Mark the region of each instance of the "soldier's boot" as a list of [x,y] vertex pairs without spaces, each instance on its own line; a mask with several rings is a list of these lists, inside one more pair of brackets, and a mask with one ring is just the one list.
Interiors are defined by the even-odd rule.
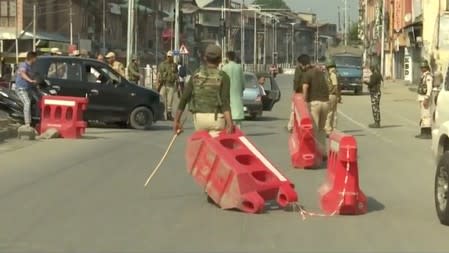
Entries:
[[431,139],[432,137],[431,132],[431,128],[421,128],[421,130],[420,134],[415,136],[415,138],[422,139]]
[[174,119],[170,110],[169,112],[168,110],[167,115],[167,120],[169,121],[173,121]]
[[368,127],[373,128],[380,128],[381,127],[380,122],[376,122],[368,125],[370,126]]

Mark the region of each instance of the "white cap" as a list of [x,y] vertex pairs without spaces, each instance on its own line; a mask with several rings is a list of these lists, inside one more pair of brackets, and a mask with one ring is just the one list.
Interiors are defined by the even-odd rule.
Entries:
[[81,55],[80,54],[80,51],[78,50],[74,50],[72,54],[72,55],[77,56]]
[[167,52],[167,57],[172,57],[173,56],[173,52],[171,50]]
[[110,58],[115,57],[115,53],[114,52],[110,52],[106,54],[105,58]]

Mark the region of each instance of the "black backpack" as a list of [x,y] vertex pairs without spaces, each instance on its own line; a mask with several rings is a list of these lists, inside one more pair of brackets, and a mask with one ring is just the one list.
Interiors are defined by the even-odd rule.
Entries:
[[181,65],[179,69],[179,73],[178,73],[180,77],[186,77],[187,73],[186,68],[184,65]]

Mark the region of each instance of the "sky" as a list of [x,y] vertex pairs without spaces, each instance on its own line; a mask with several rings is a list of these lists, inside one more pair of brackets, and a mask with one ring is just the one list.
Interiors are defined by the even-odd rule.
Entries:
[[[325,22],[338,23],[338,13],[337,9],[340,5],[341,15],[341,23],[343,20],[344,0],[283,0],[288,4],[292,10],[297,11],[301,11],[312,12],[317,13],[317,17],[319,22]],[[353,22],[358,20],[359,0],[347,0],[348,10],[349,19]]]

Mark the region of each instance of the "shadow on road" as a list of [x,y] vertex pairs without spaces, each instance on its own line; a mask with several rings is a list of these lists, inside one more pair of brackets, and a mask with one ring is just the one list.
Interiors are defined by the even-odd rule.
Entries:
[[403,127],[403,125],[384,125],[380,127],[382,128],[380,129],[385,128],[394,128]]
[[355,129],[351,130],[347,130],[341,131],[344,133],[349,134],[354,133],[363,132],[363,129]]
[[261,136],[267,136],[277,134],[274,132],[264,132],[260,133],[257,133],[247,134],[247,136],[254,136],[252,137]]
[[79,139],[84,140],[88,140],[103,139],[107,139],[106,137],[102,137],[89,135],[84,135]]
[[381,211],[385,209],[385,206],[377,200],[375,198],[371,197],[367,197],[368,213],[377,211]]

